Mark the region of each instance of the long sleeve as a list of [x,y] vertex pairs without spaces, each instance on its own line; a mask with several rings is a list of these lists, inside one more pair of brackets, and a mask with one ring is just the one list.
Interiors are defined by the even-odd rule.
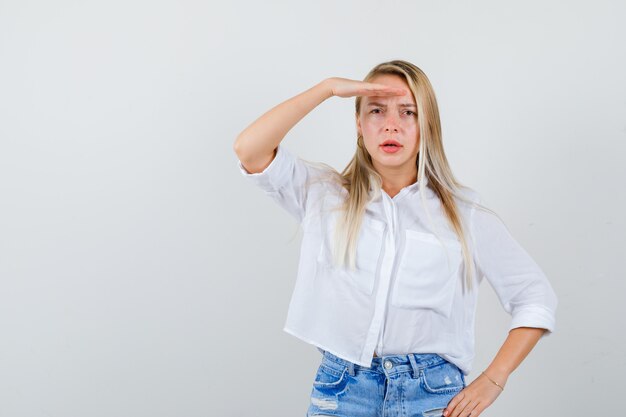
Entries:
[[263,191],[298,221],[302,222],[306,214],[307,199],[310,189],[311,180],[317,177],[321,170],[309,164],[291,152],[282,144],[278,145],[276,154],[271,162],[261,173],[249,173],[238,159],[238,166],[241,173]]
[[555,330],[555,315],[558,302],[557,297],[550,283],[542,270],[521,245],[512,236],[503,222],[498,217],[479,208],[475,208],[472,217],[472,232],[475,248],[475,258],[479,275],[483,275],[494,289],[505,311],[511,315],[512,319],[509,330],[518,327],[534,327],[548,329],[542,336],[547,336]]

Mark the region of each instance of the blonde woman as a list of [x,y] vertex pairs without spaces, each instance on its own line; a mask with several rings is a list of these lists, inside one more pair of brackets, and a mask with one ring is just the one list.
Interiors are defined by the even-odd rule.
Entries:
[[[524,249],[517,243],[497,214],[480,204],[480,194],[455,180],[444,152],[438,108],[433,88],[424,72],[408,61],[396,60],[376,65],[362,81],[331,77],[269,110],[239,134],[234,145],[240,171],[298,221],[303,229],[299,268],[284,330],[317,348],[322,356],[313,384],[307,416],[415,416],[476,417],[496,400],[506,385],[507,379],[541,338],[554,330],[557,298],[545,274]],[[293,154],[281,142],[289,130],[315,107],[330,97],[355,98],[357,136],[354,155],[341,174],[326,164],[306,161]],[[471,370],[474,353],[474,321],[478,289],[484,276],[512,318],[507,338],[490,365],[467,385],[465,379]]]

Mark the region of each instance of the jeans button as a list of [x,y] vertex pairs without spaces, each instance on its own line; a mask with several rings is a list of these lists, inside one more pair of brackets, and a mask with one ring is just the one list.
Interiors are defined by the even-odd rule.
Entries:
[[392,368],[393,365],[391,361],[388,360],[384,362],[384,366],[387,370],[388,369]]

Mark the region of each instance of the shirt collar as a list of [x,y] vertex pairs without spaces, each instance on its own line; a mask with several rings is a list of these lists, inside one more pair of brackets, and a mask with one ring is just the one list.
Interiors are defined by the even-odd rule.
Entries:
[[[400,191],[394,198],[403,196],[409,194],[413,194],[418,193],[420,189],[420,185],[424,185],[427,198],[433,197],[434,193],[428,185],[428,180],[426,177],[421,181],[417,181],[407,186],[403,187]],[[370,192],[374,192],[373,200],[377,200],[381,198],[382,194],[380,189],[376,190],[373,181],[370,184]]]

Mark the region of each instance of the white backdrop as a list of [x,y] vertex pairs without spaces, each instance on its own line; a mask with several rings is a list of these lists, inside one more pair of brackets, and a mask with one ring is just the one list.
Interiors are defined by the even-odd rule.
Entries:
[[[479,191],[546,273],[559,298],[555,334],[540,342],[509,379],[505,390],[483,417],[619,415],[626,362],[626,343],[621,322],[624,315],[625,196],[626,82],[626,4],[621,1],[528,1],[520,3],[479,0],[465,3],[446,1],[243,2],[159,1],[0,1],[0,417],[304,416],[320,354],[315,348],[281,331],[295,279],[301,237],[296,222],[239,174],[232,146],[237,134],[268,109],[331,76],[360,79],[377,63],[396,58],[413,62],[429,75],[440,105],[446,153],[457,178]],[[334,97],[321,104],[287,135],[283,144],[305,159],[322,161],[342,170],[353,154],[355,141],[354,100]],[[505,339],[509,320],[486,280],[482,283],[476,329],[476,356],[468,383],[487,366]]]

